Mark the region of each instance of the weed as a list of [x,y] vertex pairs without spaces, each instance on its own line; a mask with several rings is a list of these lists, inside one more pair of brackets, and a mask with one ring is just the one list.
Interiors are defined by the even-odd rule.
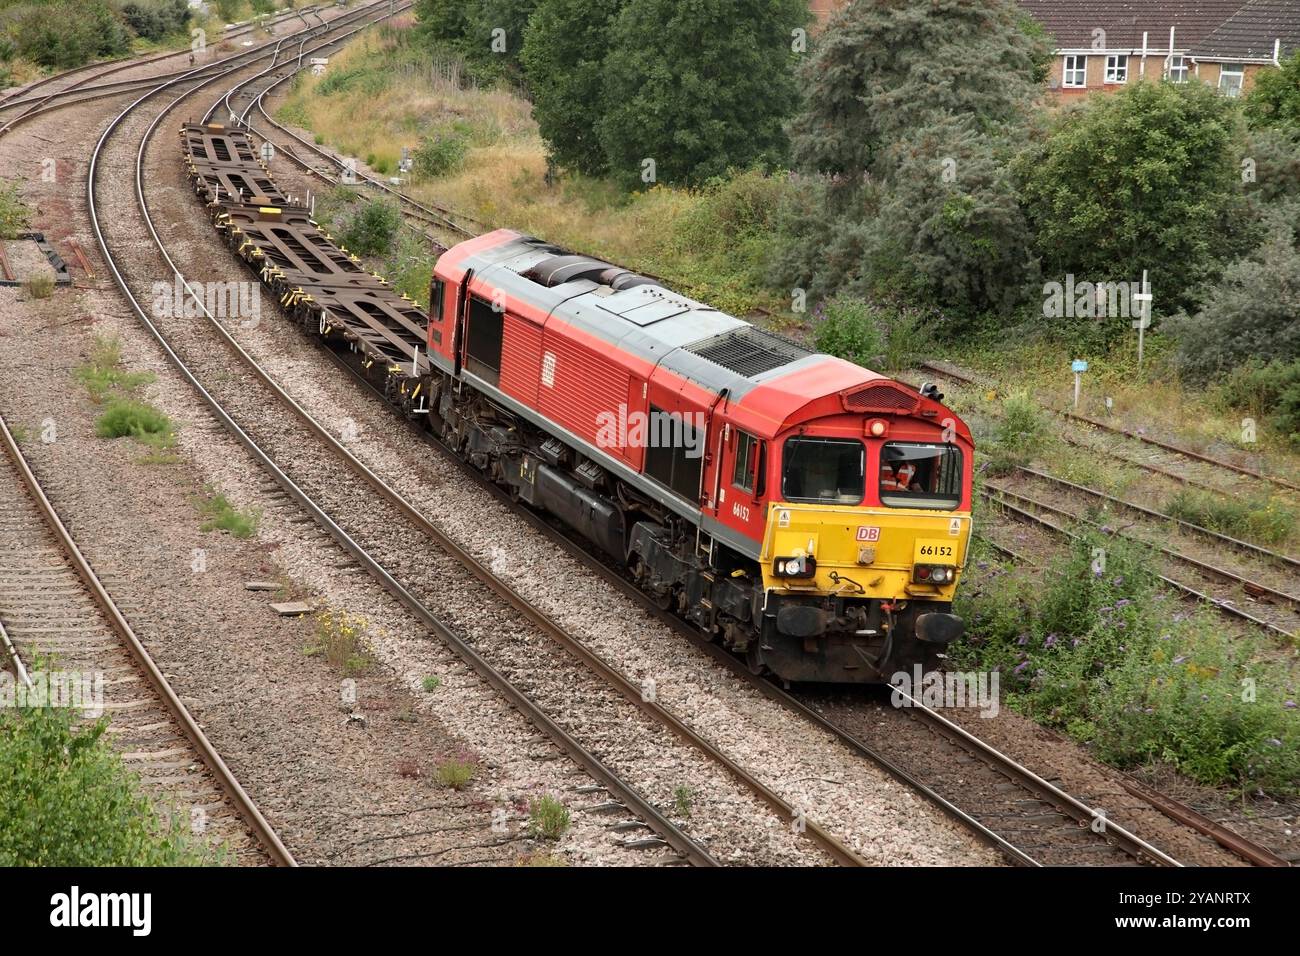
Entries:
[[96,337],[88,361],[74,370],[74,375],[87,389],[93,402],[101,405],[113,391],[130,393],[155,380],[152,373],[128,373],[121,368],[121,342],[116,336],[105,337]]
[[545,795],[538,799],[529,803],[529,831],[535,838],[556,841],[567,831],[571,821],[570,811],[561,801],[550,795]]
[[1275,499],[1247,499],[1222,496],[1200,490],[1182,489],[1173,495],[1165,504],[1165,512],[1172,516],[1232,536],[1273,545],[1287,540],[1295,530],[1296,515]]
[[16,181],[0,184],[0,239],[14,239],[21,232],[26,229],[29,223],[30,211],[20,198]]
[[478,770],[478,761],[470,755],[465,753],[461,753],[444,757],[435,764],[435,777],[441,786],[456,790],[464,789],[476,777]]
[[539,853],[522,854],[516,861],[515,865],[522,867],[564,867],[569,864],[562,857],[548,852],[537,852]]
[[441,677],[434,675],[423,677],[421,684],[423,690],[429,694],[436,690],[441,686]]
[[316,620],[316,643],[303,650],[311,655],[323,654],[330,666],[348,675],[359,675],[371,669],[373,661],[364,645],[364,638],[369,626],[365,618],[338,610],[327,610],[318,614]]
[[96,422],[96,435],[106,438],[133,437],[145,442],[155,449],[169,448],[174,442],[175,426],[168,416],[148,404],[130,399],[110,397],[105,405],[105,409]]
[[200,529],[206,532],[217,530],[225,531],[240,539],[246,539],[255,534],[261,517],[259,511],[242,512],[234,506],[224,494],[215,493],[200,502],[199,509],[206,518]]
[[690,817],[693,803],[693,791],[688,787],[684,785],[679,785],[674,791],[674,802],[675,810],[678,816],[684,818]]
[[22,282],[22,288],[31,299],[45,299],[52,296],[55,286],[55,282],[53,276],[47,273],[41,273],[30,276]]

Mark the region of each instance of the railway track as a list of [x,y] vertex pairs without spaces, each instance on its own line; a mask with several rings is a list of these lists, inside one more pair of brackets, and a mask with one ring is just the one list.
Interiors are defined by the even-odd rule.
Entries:
[[[1185,462],[1209,465],[1219,472],[1227,471],[1289,491],[1300,491],[1300,486],[1288,479],[1234,463],[1215,458],[1185,447],[1070,411],[1043,406],[1068,421],[1134,441],[1183,459]],[[1237,490],[1227,488],[1145,461],[1121,455],[1106,448],[1104,453],[1124,463],[1178,482],[1220,494],[1237,494]],[[945,363],[920,362],[918,368],[967,386],[986,387],[986,383]],[[1094,451],[1099,449],[1070,436],[1064,436],[1068,443]]]
[[[1019,812],[1003,814],[1031,823],[1026,829],[1055,834],[1046,844],[1032,848],[1049,863],[1079,862],[1121,858],[1135,862],[1174,866],[1178,861],[1123,828],[1105,820],[1104,812],[1092,808],[1044,780],[926,708],[916,710],[934,731],[963,751],[966,765],[982,764],[1000,776],[1000,786],[1010,785],[1018,797],[1013,801]],[[1017,863],[1040,866],[1044,861],[1026,853],[890,762],[881,757],[842,728],[834,726],[788,696],[787,706],[801,711],[805,717],[824,726],[863,755],[915,789]],[[627,580],[621,583],[648,608],[653,606]],[[592,566],[611,575],[610,570],[597,560]],[[1031,801],[1037,812],[1027,814],[1023,806]],[[782,693],[768,684],[764,693]],[[263,94],[252,94],[254,103],[260,102]],[[737,663],[724,654],[730,667]],[[1034,801],[1023,799],[1027,791]]]
[[[241,60],[264,52],[267,47],[272,47],[274,55],[278,58],[282,48],[286,56],[296,53],[294,48],[284,46],[290,36],[309,35],[328,22],[312,6],[278,18],[271,25],[276,26],[292,20],[301,20],[307,26],[302,30],[213,60],[205,64],[158,74],[101,82],[105,77],[187,54],[175,51],[117,64],[102,72],[81,77],[56,90],[30,96],[31,86],[21,94],[0,102],[0,115],[19,107],[27,107],[0,120],[0,139],[18,126],[67,107],[119,96],[135,91],[147,89],[164,80],[213,75]],[[224,39],[252,33],[255,27],[247,25]],[[47,78],[47,82],[57,81],[79,71],[75,70]],[[313,24],[308,15],[317,19],[320,24]]]
[[[309,514],[317,526],[468,664],[688,863],[710,865],[719,862],[590,748],[637,712],[651,718],[642,731],[652,737],[667,732],[687,741],[694,750],[780,813],[793,818],[795,811],[752,785],[744,769],[694,736],[653,700],[645,700],[640,687],[588,654],[560,627],[517,595],[488,568],[436,540],[434,524],[352,456],[343,444],[294,403],[227,333],[215,317],[203,310],[204,319],[172,323],[152,320],[141,302],[141,292],[158,273],[179,275],[151,214],[144,174],[145,154],[159,125],[218,78],[205,78],[148,114],[141,108],[179,83],[170,80],[136,100],[108,126],[93,153],[88,193],[94,229],[115,280],[137,315],[216,420],[242,444],[285,493],[285,508]],[[104,181],[107,169],[134,170],[135,215],[107,219]],[[451,620],[446,583],[455,580],[458,606],[494,607],[497,620],[486,626],[472,620]],[[807,836],[828,860],[845,863],[861,862],[837,841],[810,824]],[[563,725],[576,697],[605,713],[594,727]],[[231,387],[228,373],[231,352],[254,376]],[[373,490],[359,509],[354,487],[358,476]],[[538,640],[558,641],[557,650],[538,654]],[[322,39],[321,47],[347,39],[341,34]],[[141,233],[150,249],[141,252]],[[575,668],[569,653],[583,662]]]
[[[750,673],[743,663],[644,594],[604,556],[593,553],[588,545],[557,522],[515,502],[430,433],[413,429],[413,433],[460,468],[465,475],[654,618],[667,625],[724,668],[797,717],[835,736],[854,753],[890,774],[1017,865],[1180,865],[1174,858],[1108,819],[1105,810],[1083,802],[913,699],[906,708],[879,706],[857,694],[788,691]],[[1156,809],[1253,861],[1270,860],[1258,865],[1286,865],[1265,849],[1205,819],[1190,808],[1164,797]],[[326,350],[338,366],[376,398],[385,398],[349,354]],[[918,754],[926,755],[921,769],[915,768]],[[393,410],[395,419],[410,424]]]
[[[251,435],[237,424],[234,417],[202,386],[193,372],[173,349],[165,335],[151,322],[129,291],[129,273],[124,274],[112,260],[110,249],[111,241],[105,241],[96,215],[95,227],[119,285],[132,301],[139,316],[163,346],[165,351],[213,410],[216,418],[252,452],[290,497],[311,513],[321,527],[348,550],[395,594],[404,598],[403,602],[420,616],[425,618],[431,630],[456,647],[457,636],[448,628],[439,631],[437,618],[420,601],[412,589],[407,589],[408,576],[397,567],[394,574],[373,558],[345,528],[328,517],[326,513],[261,446]],[[367,469],[287,395],[261,367],[224,331],[215,316],[207,315],[212,327],[222,334],[224,343],[236,352],[265,386],[278,394],[276,406],[289,410],[335,458],[343,462],[353,473],[361,476],[372,488],[425,536],[433,540],[463,568],[468,568],[479,581],[487,585],[500,597],[506,597],[511,587],[464,551],[457,555],[458,546],[449,539],[440,540],[436,526],[385,484],[380,477]],[[1028,785],[1042,802],[1053,807],[1063,817],[1090,823],[1099,820],[1102,814],[1033,775],[1026,767],[1010,771],[1019,777],[1019,786]],[[1123,853],[1134,861],[1156,863],[1164,865],[1177,865],[1173,859],[1120,827],[1107,825],[1094,830],[1091,826],[1083,828],[1099,837],[1098,841],[1086,840],[1092,847],[1105,846]],[[149,216],[142,178],[144,155],[153,132],[161,120],[186,97],[180,97],[154,119],[141,140],[136,157],[136,195],[160,254],[166,258],[169,269],[176,271]],[[565,645],[568,650],[583,659],[587,667],[618,688],[625,698],[631,700],[640,695],[639,688],[624,676],[605,665],[596,656],[584,657],[580,641],[575,645]],[[983,760],[995,760],[994,751],[953,726],[944,727],[947,721],[930,711],[931,716],[921,718],[930,721],[952,740],[965,740],[968,754],[978,752]],[[1022,863],[1042,863],[1034,857],[997,836],[989,829],[991,843]],[[541,625],[544,618],[535,608],[509,601],[516,611],[531,619],[534,625]],[[833,841],[819,841],[832,858],[838,858],[840,862],[856,862],[848,851],[843,857],[836,853]],[[389,514],[379,516],[380,523],[391,529],[394,522]],[[666,725],[673,726],[672,721],[651,707],[650,711]],[[694,746],[708,751],[707,740],[692,740]],[[743,770],[737,767],[729,772],[743,781]],[[101,149],[113,130],[111,126],[100,143]],[[787,819],[792,818],[794,808],[785,805]],[[94,210],[94,182],[92,173],[91,204]],[[1004,757],[999,772],[1010,770]],[[510,698],[505,686],[490,680]],[[683,736],[684,726],[672,728],[679,736]],[[260,103],[264,90],[251,102]],[[843,740],[848,734],[841,729],[837,733]],[[550,633],[550,637],[563,641],[558,634]],[[1071,824],[1074,831],[1081,831],[1077,824]],[[488,675],[478,666],[474,666],[481,674]],[[280,462],[287,462],[287,456],[280,456]],[[417,608],[422,608],[428,615],[421,615]],[[769,798],[768,803],[781,809]],[[206,80],[199,86],[204,86],[212,80]],[[275,79],[282,83],[286,76]],[[503,678],[503,684],[508,685],[509,681]],[[97,147],[96,160],[101,151]],[[269,437],[269,429],[262,438]],[[320,497],[319,488],[313,489]],[[702,859],[692,862],[708,862]],[[723,755],[717,753],[715,760]],[[751,786],[751,791],[759,792]],[[520,702],[511,697],[520,706]]]
[[7,424],[0,418],[0,592],[0,641],[19,681],[32,687],[32,662],[101,682],[103,711],[110,717],[109,736],[156,806],[183,813],[192,831],[213,846],[225,845],[236,864],[296,866],[290,853],[180,700],[72,538],[24,458]]

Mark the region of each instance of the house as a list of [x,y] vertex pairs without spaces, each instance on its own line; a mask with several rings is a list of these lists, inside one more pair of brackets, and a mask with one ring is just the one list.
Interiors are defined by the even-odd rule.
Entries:
[[1295,0],[1249,0],[1206,37],[1193,45],[1190,55],[1198,77],[1232,95],[1250,89],[1257,71],[1274,66],[1300,51],[1300,3]]
[[[1142,78],[1183,83],[1194,76],[1234,97],[1250,89],[1257,71],[1270,68],[1300,49],[1300,0],[1018,0],[1020,6],[1044,28],[1055,48],[1047,85],[1064,101],[1096,92],[1113,91]],[[848,4],[847,0],[811,0],[810,8],[820,22]]]

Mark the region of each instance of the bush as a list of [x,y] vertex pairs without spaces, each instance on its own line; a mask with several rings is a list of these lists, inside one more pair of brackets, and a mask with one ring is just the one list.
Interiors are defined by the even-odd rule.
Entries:
[[0,707],[0,866],[124,867],[198,865],[213,862],[204,848],[194,842],[188,831],[188,819],[175,815],[162,821],[139,788],[139,782],[105,740],[108,718],[85,724],[74,708]]
[[426,136],[412,154],[412,170],[418,175],[431,178],[448,175],[459,170],[463,164],[468,151],[470,131],[467,124],[457,122],[433,135]]
[[1289,538],[1295,527],[1295,515],[1279,502],[1272,500],[1254,500],[1222,496],[1202,491],[1183,489],[1174,494],[1165,505],[1165,512],[1171,516],[1233,537],[1275,545]]
[[846,295],[840,295],[817,307],[813,317],[813,338],[817,349],[877,371],[900,371],[910,367],[927,354],[932,342],[927,315],[917,308],[871,303]]
[[54,277],[48,273],[40,273],[29,277],[23,281],[22,287],[27,295],[33,299],[46,299],[52,295],[55,287]]
[[1051,431],[1046,415],[1041,406],[1024,390],[1010,393],[1003,401],[1001,415],[993,429],[991,448],[987,450],[991,458],[992,471],[996,474],[1008,473],[1018,466],[1026,465],[1041,453]]
[[1300,249],[1296,248],[1294,205],[1282,203],[1270,218],[1267,238],[1257,250],[1227,267],[1221,280],[1208,289],[1202,308],[1192,315],[1180,314],[1170,320],[1167,331],[1177,342],[1176,362],[1187,377],[1198,383],[1245,363],[1290,365],[1300,358],[1300,270]]
[[981,560],[957,599],[958,611],[966,618],[969,637],[958,653],[964,665],[1000,670],[1002,690],[1013,707],[1086,743],[1100,759],[1125,768],[1160,759],[1202,783],[1290,796],[1300,792],[1300,715],[1287,692],[1287,673],[1268,660],[1253,660],[1251,643],[1233,639],[1206,608],[1188,611],[1154,579],[1155,559],[1140,544],[1087,531],[1049,568],[1006,571]]
[[349,221],[340,236],[342,243],[349,251],[357,255],[378,256],[388,254],[402,223],[400,211],[396,204],[385,201],[377,200],[365,203]]
[[[1045,278],[1060,281],[1072,273],[1078,282],[1136,281],[1147,268],[1160,305],[1172,312],[1193,304],[1199,286],[1217,274],[1221,249],[1231,248],[1244,232],[1240,184],[1239,123],[1236,104],[1203,83],[1134,83],[1113,95],[1091,98],[1078,109],[1066,109],[1041,147],[1027,151],[1018,164],[1024,200],[1034,226]],[[1107,322],[1109,338],[1132,332],[1128,321]]]
[[813,340],[818,350],[868,368],[878,365],[881,360],[884,348],[884,336],[870,305],[863,300],[845,295],[840,295],[819,306],[813,315]]
[[70,0],[57,0],[51,3],[26,3],[8,7],[7,14],[9,28],[19,55],[44,67],[66,69],[81,65],[95,58],[121,55],[129,51],[130,35],[125,25],[102,0],[87,0],[75,3]]
[[185,30],[190,20],[191,11],[186,0],[132,0],[121,7],[123,18],[138,36],[154,41],[159,41],[170,35],[180,33]]
[[1300,360],[1287,363],[1276,361],[1265,366],[1251,363],[1235,369],[1220,388],[1220,397],[1229,406],[1248,412],[1259,421],[1263,421],[1293,444],[1300,446]]
[[1288,128],[1300,132],[1300,50],[1281,64],[1281,69],[1262,69],[1256,74],[1254,86],[1243,102],[1244,111],[1250,125],[1257,128],[1268,127]]

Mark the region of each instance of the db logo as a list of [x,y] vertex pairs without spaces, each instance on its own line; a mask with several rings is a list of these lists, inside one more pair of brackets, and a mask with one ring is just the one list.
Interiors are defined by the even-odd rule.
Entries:
[[879,540],[880,528],[872,526],[858,526],[856,537],[856,541],[874,542]]

